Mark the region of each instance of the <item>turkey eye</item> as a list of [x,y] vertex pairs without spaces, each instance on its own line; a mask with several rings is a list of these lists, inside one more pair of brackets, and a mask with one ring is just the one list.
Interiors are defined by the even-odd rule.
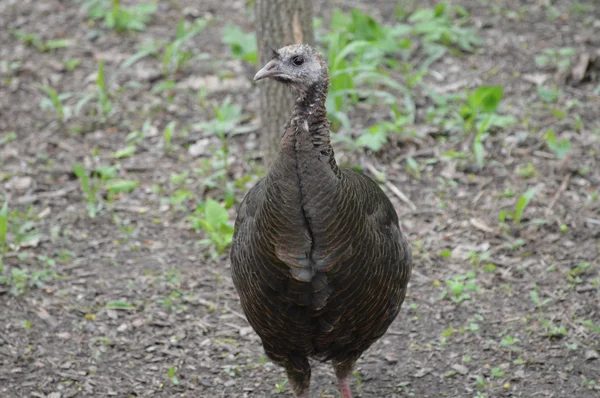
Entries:
[[292,59],[292,63],[296,66],[301,66],[304,62],[304,58],[301,56],[296,56]]

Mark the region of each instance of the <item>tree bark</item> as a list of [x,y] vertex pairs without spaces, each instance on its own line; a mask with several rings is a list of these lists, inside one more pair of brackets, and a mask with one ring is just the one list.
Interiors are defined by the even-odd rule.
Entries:
[[[272,58],[271,49],[278,49],[287,45],[301,43],[314,44],[313,21],[312,0],[255,0],[255,9],[258,51],[260,68]],[[261,131],[261,142],[263,150],[263,162],[267,169],[278,154],[279,142],[285,124],[290,114],[294,100],[294,92],[269,78],[260,83]]]

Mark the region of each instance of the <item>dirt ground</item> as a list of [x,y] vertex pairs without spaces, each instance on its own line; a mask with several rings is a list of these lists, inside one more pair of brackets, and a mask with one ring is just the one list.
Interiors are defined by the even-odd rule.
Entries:
[[[196,129],[173,138],[174,151],[163,150],[163,130],[171,120],[184,127],[213,118],[212,108],[197,99],[197,89],[205,85],[207,103],[220,103],[226,95],[242,107],[247,125],[257,124],[258,88],[250,82],[256,67],[231,59],[229,47],[220,40],[224,22],[252,30],[249,8],[244,1],[182,0],[159,2],[159,10],[143,32],[118,34],[90,21],[78,1],[3,0],[0,6],[0,199],[22,215],[12,219],[29,238],[6,253],[3,274],[10,269],[24,270],[27,276],[21,292],[15,277],[0,285],[0,397],[256,397],[291,396],[282,370],[264,360],[261,344],[243,317],[230,275],[227,252],[211,257],[202,232],[196,232],[187,220],[198,200],[223,194],[209,183],[213,172],[212,148],[220,145],[217,137]],[[564,71],[536,65],[534,58],[548,48],[573,47],[572,65],[586,52],[593,56],[600,46],[600,8],[592,1],[453,1],[466,7],[483,43],[475,54],[447,54],[433,65],[424,83],[440,92],[451,93],[482,85],[503,85],[505,96],[499,113],[514,116],[518,122],[485,140],[486,166],[480,171],[462,158],[444,156],[451,150],[469,153],[472,139],[449,140],[425,116],[430,100],[416,93],[417,121],[413,129],[426,132],[411,139],[392,139],[380,153],[352,153],[336,146],[339,161],[385,172],[388,192],[400,215],[402,227],[414,249],[415,270],[404,307],[388,333],[361,358],[352,385],[358,397],[600,397],[600,81],[596,76],[578,85],[567,84]],[[217,20],[193,40],[194,58],[168,91],[151,90],[162,81],[160,60],[149,56],[123,71],[118,68],[146,38],[172,38],[178,20],[209,15]],[[118,95],[112,115],[104,121],[75,115],[62,126],[51,109],[41,109],[42,85],[48,84],[61,93],[93,92],[98,60],[105,59],[107,80]],[[80,182],[73,173],[73,161],[90,168],[116,164],[119,178],[140,182],[131,193],[118,194],[90,219]],[[238,202],[261,174],[256,131],[230,138],[231,164],[229,175]],[[333,8],[360,8],[391,23],[396,2],[315,2],[315,15],[327,20]],[[311,396],[339,397],[333,372],[327,364],[315,363]],[[16,29],[37,33],[42,39],[67,38],[76,42],[67,48],[41,52],[12,35]],[[516,197],[530,188],[537,189],[520,222],[499,223],[499,212],[514,210]],[[559,161],[541,139],[549,128],[571,143],[571,152]],[[131,157],[114,158],[132,131],[139,131],[148,118],[152,123]],[[387,109],[363,107],[349,114],[354,127],[365,126],[364,113],[385,117]],[[535,84],[542,82],[561,91],[552,104],[540,101]],[[423,165],[418,175],[407,171],[408,156]],[[416,205],[414,210],[389,188],[395,185]],[[76,58],[82,63],[71,72],[61,61]],[[447,292],[458,283],[466,285],[464,293]],[[172,199],[184,190],[192,193],[179,201]]]

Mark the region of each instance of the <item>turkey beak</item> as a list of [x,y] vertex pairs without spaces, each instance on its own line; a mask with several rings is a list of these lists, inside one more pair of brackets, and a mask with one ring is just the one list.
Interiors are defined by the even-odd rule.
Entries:
[[281,73],[280,72],[279,64],[278,60],[270,60],[264,67],[258,71],[254,77],[255,82],[263,79],[276,76]]

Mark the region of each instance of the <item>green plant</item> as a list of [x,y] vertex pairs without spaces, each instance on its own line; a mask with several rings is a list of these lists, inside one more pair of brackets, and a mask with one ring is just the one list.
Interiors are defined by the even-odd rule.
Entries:
[[22,41],[26,45],[31,45],[41,52],[46,52],[51,51],[57,49],[64,48],[72,45],[74,41],[67,39],[58,39],[43,41],[36,35],[32,33],[27,33],[21,30],[17,30],[12,32],[13,36],[18,39]]
[[480,170],[484,167],[485,157],[485,150],[482,141],[487,135],[487,131],[490,121],[490,117],[482,123],[478,129],[477,133],[474,138],[473,145],[473,154],[477,165]]
[[473,91],[467,91],[466,103],[462,108],[460,112],[465,124],[464,125],[466,133],[472,131],[475,127],[475,122],[480,121],[480,126],[486,124],[490,125],[490,115],[496,112],[499,105],[503,97],[503,87],[499,86],[482,86]]
[[563,47],[565,48],[549,49],[544,49],[542,53],[535,56],[535,62],[538,67],[543,68],[548,66],[552,66],[562,70],[568,69],[571,63],[571,59],[575,53],[575,49],[570,47]]
[[[10,268],[8,273],[0,274],[0,283],[11,287],[10,293],[15,296],[19,296],[25,293],[28,288],[33,287],[41,288],[49,281],[56,278],[56,273],[50,269],[44,269],[31,271],[15,267]],[[2,268],[0,264],[0,272]]]
[[95,114],[101,115],[103,121],[113,112],[113,97],[109,89],[106,81],[105,66],[105,60],[100,60],[97,73],[95,91],[81,96],[81,98],[75,106],[75,114],[79,115],[84,107],[92,100],[96,100],[96,107]]
[[6,202],[0,210],[0,258],[10,249],[17,251],[23,246],[35,246],[40,239],[40,235],[36,227],[35,222],[37,218],[34,214],[35,208],[29,207],[26,212],[21,212],[17,209],[10,211]]
[[566,278],[570,283],[575,284],[580,284],[584,282],[582,276],[586,275],[594,266],[590,263],[586,263],[588,262],[580,261],[579,264],[567,273]]
[[538,312],[542,313],[542,308],[547,304],[553,300],[551,298],[547,298],[543,300],[541,300],[537,291],[537,290],[532,289],[529,294],[532,301],[538,308]]
[[[16,140],[17,136],[15,132],[7,132],[4,136],[0,137],[0,146],[4,145],[4,144],[12,142]],[[0,164],[1,166],[1,162]]]
[[536,90],[538,95],[541,100],[546,103],[552,103],[556,102],[559,98],[561,93],[561,90],[554,86],[552,87],[548,87],[541,85],[537,85]]
[[46,109],[50,108],[55,111],[59,122],[62,124],[71,117],[71,107],[64,105],[64,101],[65,101],[74,95],[70,93],[65,93],[59,94],[51,87],[47,85],[41,87],[46,94],[48,96],[40,101],[40,105],[42,109]]
[[284,393],[286,389],[286,384],[287,386],[288,380],[286,379],[280,378],[279,382],[275,384],[276,392],[280,394]]
[[256,37],[254,33],[247,33],[237,26],[227,25],[223,28],[222,35],[222,40],[231,47],[233,57],[250,63],[256,65],[258,64],[258,54],[256,41]]
[[215,118],[207,122],[195,123],[194,128],[200,129],[209,133],[216,134],[221,141],[221,155],[223,162],[223,168],[225,171],[228,167],[227,162],[227,158],[229,154],[228,138],[232,136],[254,130],[256,127],[251,125],[247,126],[240,126],[243,119],[242,109],[239,105],[231,103],[231,99],[228,95],[223,101],[220,106],[213,105],[213,109]]
[[139,181],[135,181],[120,179],[117,179],[109,181],[104,185],[109,194],[109,197],[121,193],[128,193],[132,191],[139,185]]
[[220,204],[212,199],[207,199],[206,202],[195,211],[194,215],[189,217],[192,228],[198,231],[204,231],[208,238],[200,242],[207,245],[212,245],[217,252],[212,254],[222,254],[225,249],[230,245],[233,234],[233,227],[229,220],[229,212]]
[[504,377],[504,373],[501,368],[497,367],[493,367],[495,368],[492,368],[490,373],[492,377],[499,378],[500,378]]
[[104,118],[106,118],[111,112],[113,108],[113,103],[108,89],[106,84],[105,75],[105,60],[100,60],[98,67],[98,71],[96,83],[97,85],[97,92],[99,104],[99,107]]
[[507,335],[501,340],[500,345],[502,347],[508,348],[508,349],[516,351],[518,350],[518,348],[514,346],[520,342],[520,339],[516,338],[511,337],[513,336]]
[[83,7],[88,9],[88,18],[95,20],[102,20],[106,28],[119,32],[135,30],[136,31],[141,31],[145,29],[146,25],[151,19],[156,10],[156,4],[152,3],[143,3],[128,7],[122,5],[120,0],[84,0]]
[[568,139],[564,139],[558,140],[556,137],[554,130],[548,130],[544,135],[544,139],[548,147],[555,155],[559,159],[563,159],[572,149],[571,143]]
[[3,259],[8,249],[7,241],[8,221],[8,205],[6,201],[0,210],[0,268],[3,264]]
[[471,299],[471,295],[466,292],[477,292],[480,290],[477,286],[476,276],[474,272],[470,272],[464,275],[457,275],[450,278],[445,281],[448,288],[444,290],[440,297],[442,300],[450,294],[450,300],[455,303],[458,304],[466,300]]
[[482,43],[482,40],[475,34],[476,30],[472,28],[468,28],[463,26],[469,19],[469,14],[464,8],[457,6],[450,6],[445,2],[441,2],[433,8],[423,8],[416,11],[407,19],[413,26],[412,33],[421,36],[425,43],[437,44],[460,51],[473,52],[476,46]]
[[94,174],[98,177],[92,180],[84,166],[82,164],[74,163],[73,166],[74,174],[79,178],[84,195],[87,202],[87,210],[90,218],[94,218],[103,207],[102,203],[98,198],[97,194],[101,186],[107,181],[115,177],[116,175],[116,169],[113,167],[100,167],[96,169]]
[[535,167],[531,162],[528,162],[526,166],[522,167],[520,167],[516,170],[517,174],[525,178],[529,178],[534,177],[537,175],[537,171]]
[[[410,120],[414,120],[414,105],[406,88],[392,79],[379,68],[382,58],[367,56],[373,44],[367,41],[358,41],[348,42],[340,33],[330,35],[328,39],[328,52],[330,79],[330,90],[327,100],[326,106],[333,123],[332,128],[337,129],[341,123],[349,132],[350,124],[346,111],[358,102],[360,98],[382,98],[389,104],[394,104],[397,98],[391,92],[397,92],[403,97],[411,115]],[[366,87],[382,87],[382,89],[374,89]]]
[[174,134],[175,131],[176,121],[172,121],[167,124],[167,125],[164,130],[163,136],[164,140],[164,150],[167,151],[171,151],[173,147],[172,146],[172,138]]
[[205,29],[208,25],[209,20],[200,18],[198,18],[191,27],[187,27],[184,20],[180,21],[177,27],[175,40],[164,47],[162,59],[162,71],[163,75],[174,73],[182,69],[187,61],[192,58],[192,53],[190,50],[184,51],[182,50],[184,43],[191,39]]
[[515,207],[514,211],[501,210],[499,214],[499,218],[500,222],[504,223],[508,217],[512,218],[512,219],[516,224],[520,224],[522,217],[524,211],[527,206],[536,193],[536,189],[533,188],[528,190],[518,198]]
[[62,63],[66,70],[70,72],[74,70],[81,64],[81,60],[79,59],[66,59],[62,61]]
[[[342,140],[356,147],[361,147],[369,149],[375,152],[379,151],[387,141],[390,134],[399,134],[403,132],[405,126],[411,123],[411,116],[404,113],[398,109],[398,105],[395,103],[391,105],[391,121],[382,121],[361,132],[360,135],[356,141],[348,140]],[[418,175],[418,167],[412,170]],[[413,162],[412,166],[414,166],[415,159],[411,158],[409,159]]]

